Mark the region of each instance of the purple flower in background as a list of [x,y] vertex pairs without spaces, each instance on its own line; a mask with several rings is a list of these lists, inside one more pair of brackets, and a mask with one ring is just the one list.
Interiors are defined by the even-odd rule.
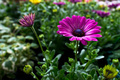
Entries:
[[94,11],[96,10],[92,11],[94,12],[99,15],[99,16],[103,18],[109,16],[110,14],[110,12],[106,12],[99,10]]
[[96,33],[102,32],[99,30],[101,27],[96,25],[99,23],[94,20],[88,19],[87,19],[83,16],[84,17],[73,15],[72,18],[68,17],[67,17],[63,19],[61,20],[63,21],[59,21],[59,24],[61,24],[57,26],[59,30],[58,29],[57,33],[66,37],[72,37],[68,40],[72,41],[76,40],[78,41],[82,41],[80,42],[84,45],[87,45],[87,42],[85,41],[99,41],[95,38],[98,37],[102,37],[102,35]]
[[19,23],[22,25],[20,26],[27,27],[31,27],[33,25],[35,17],[35,14],[34,14],[30,13],[32,14],[26,15],[22,18],[19,20]]
[[115,3],[117,4],[112,3],[112,4],[107,6],[110,8],[115,8],[120,5],[120,3]]
[[68,0],[73,3],[82,2],[82,0]]
[[65,5],[67,3],[61,2],[53,2],[53,4],[59,5],[57,6]]

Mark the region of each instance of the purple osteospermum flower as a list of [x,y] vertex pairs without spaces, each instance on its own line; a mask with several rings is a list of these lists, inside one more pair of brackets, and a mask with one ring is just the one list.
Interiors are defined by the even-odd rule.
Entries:
[[65,5],[65,3],[63,2],[53,2],[53,4],[59,5],[57,6]]
[[70,2],[74,3],[81,2],[83,1],[81,0],[70,0]]
[[104,17],[106,17],[110,15],[110,12],[106,12],[99,10],[95,11],[92,12],[94,12],[99,15],[99,16],[103,18]]
[[84,45],[87,45],[87,42],[85,41],[97,41],[96,37],[103,37],[99,34],[96,34],[102,31],[98,30],[102,27],[96,25],[99,23],[95,22],[95,20],[87,19],[83,16],[84,17],[78,16],[73,15],[72,18],[68,17],[64,18],[63,20],[59,22],[61,24],[57,26],[59,30],[58,29],[57,33],[66,37],[72,37],[68,40],[72,41],[77,40],[78,41],[82,41],[80,42]]
[[113,4],[107,6],[110,8],[115,8],[120,5],[120,3],[116,3],[118,4]]
[[32,14],[26,15],[22,18],[19,20],[19,23],[22,25],[20,26],[28,27],[32,26],[34,22],[35,16],[35,14],[34,14],[30,13]]

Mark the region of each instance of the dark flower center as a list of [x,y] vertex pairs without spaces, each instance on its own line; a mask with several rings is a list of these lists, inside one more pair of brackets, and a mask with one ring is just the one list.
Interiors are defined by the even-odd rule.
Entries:
[[84,36],[84,32],[80,29],[77,29],[73,31],[73,35],[79,37]]
[[112,73],[113,73],[113,72],[107,69],[106,68],[106,72],[108,72],[108,75]]

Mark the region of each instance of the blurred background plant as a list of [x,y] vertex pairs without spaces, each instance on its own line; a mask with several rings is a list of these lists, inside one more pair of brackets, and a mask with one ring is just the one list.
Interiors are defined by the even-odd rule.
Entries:
[[34,66],[34,61],[37,61],[38,60],[36,56],[34,55],[36,55],[34,50],[38,48],[38,45],[32,41],[35,39],[32,36],[22,35],[19,33],[20,27],[20,25],[16,23],[13,23],[13,22],[10,17],[4,17],[6,18],[2,21],[0,21],[0,79],[2,80],[2,77],[5,76],[12,78],[13,78],[16,76],[14,75],[17,70],[17,69],[22,70],[22,68],[23,68],[25,64],[30,64],[28,65]]

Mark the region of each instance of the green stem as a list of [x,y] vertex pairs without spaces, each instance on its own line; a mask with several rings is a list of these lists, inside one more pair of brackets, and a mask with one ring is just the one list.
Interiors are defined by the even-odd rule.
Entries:
[[37,34],[33,26],[31,28],[33,31],[38,41],[38,42],[43,54],[44,54],[44,53],[41,43]]
[[78,41],[76,41],[77,45],[76,48],[75,59],[75,64],[77,61],[77,57],[78,45]]
[[85,71],[87,69],[90,64],[91,64],[93,60],[89,60],[91,61],[88,61],[84,69]]
[[75,69],[77,61],[77,57],[78,45],[78,41],[76,41],[76,45],[77,43],[76,48],[75,59],[74,70],[75,73]]
[[[47,62],[47,60],[45,56],[45,53],[42,46],[39,38],[33,26],[31,28],[35,35],[37,39],[42,52],[46,62]],[[47,66],[48,68],[48,65]]]
[[31,74],[33,77],[34,78],[37,80],[39,80],[36,75],[32,72],[31,73]]

